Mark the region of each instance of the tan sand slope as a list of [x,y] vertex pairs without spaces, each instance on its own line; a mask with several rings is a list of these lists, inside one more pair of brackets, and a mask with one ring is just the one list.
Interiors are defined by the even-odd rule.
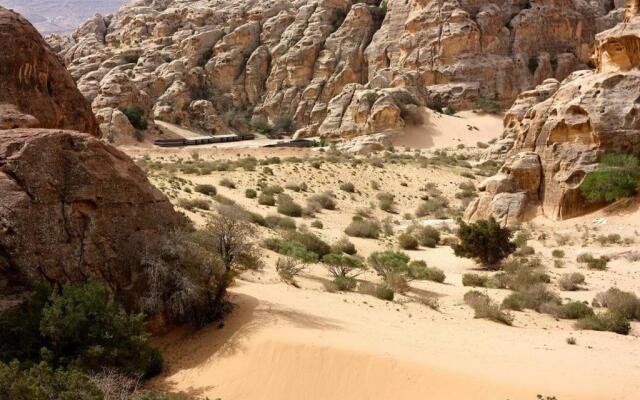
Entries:
[[[336,295],[295,289],[278,283],[267,284],[243,282],[234,291],[234,300],[239,305],[223,329],[211,327],[195,334],[172,334],[161,341],[163,346],[173,346],[168,359],[169,372],[163,383],[171,389],[226,400],[348,400],[429,399],[470,400],[535,399],[538,393],[553,394],[562,400],[617,399],[633,400],[640,392],[640,381],[634,379],[640,350],[631,346],[635,337],[623,342],[607,340],[614,334],[581,333],[580,341],[584,346],[568,346],[563,342],[567,332],[507,327],[480,320],[460,320],[413,304],[399,305],[356,294]],[[615,365],[611,364],[611,354],[625,354]]]
[[465,111],[459,112],[452,116],[438,113],[425,109],[424,114],[424,125],[416,127],[408,127],[404,131],[393,136],[392,143],[397,146],[403,146],[413,148],[454,148],[461,144],[467,147],[474,147],[479,142],[486,143],[495,138],[499,137],[503,128],[502,115],[479,113],[472,111]]

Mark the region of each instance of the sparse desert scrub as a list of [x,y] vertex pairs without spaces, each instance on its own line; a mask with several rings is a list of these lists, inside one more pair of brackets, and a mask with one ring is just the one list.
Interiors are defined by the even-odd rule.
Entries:
[[337,253],[344,253],[349,255],[353,255],[357,254],[357,250],[355,246],[347,237],[343,237],[343,238],[334,243],[331,247],[332,252]]
[[585,276],[580,273],[571,273],[567,274],[563,274],[558,281],[558,284],[562,290],[567,291],[573,291],[580,290],[581,286],[585,283]]
[[552,256],[555,258],[563,258],[565,257],[565,253],[563,250],[559,249],[554,249],[552,252]]
[[596,297],[594,303],[606,308],[610,311],[620,314],[629,319],[633,319],[640,320],[640,300],[634,293],[623,291],[617,288],[613,287],[606,291],[607,292],[599,293]]
[[586,264],[587,268],[595,270],[606,270],[609,259],[607,257],[603,256],[599,258],[595,258],[591,253],[585,253],[578,256],[576,260],[579,264],[580,263]]
[[445,273],[441,270],[437,268],[433,267],[428,267],[425,261],[413,261],[409,263],[407,272],[409,277],[416,280],[427,280],[439,283],[443,283],[446,278]]
[[268,206],[273,206],[276,204],[276,200],[274,196],[273,195],[262,192],[258,198],[258,204]]
[[182,198],[178,200],[178,206],[187,210],[191,211],[195,211],[196,209],[205,210],[210,210],[211,206],[211,201],[204,199],[188,199]]
[[195,186],[194,191],[208,196],[213,196],[217,194],[217,190],[215,186],[208,184],[200,184]]
[[219,185],[230,189],[235,189],[236,187],[235,183],[229,179],[228,178],[224,178],[219,181]]
[[291,257],[279,257],[276,263],[276,270],[281,280],[287,284],[295,287],[299,287],[296,281],[296,277],[301,274],[304,270],[306,265]]
[[296,230],[296,225],[295,221],[291,218],[278,215],[269,215],[264,218],[265,224],[268,228],[275,229]]
[[474,317],[480,319],[485,319],[511,326],[513,323],[513,318],[509,313],[502,310],[499,305],[489,298],[489,296],[477,291],[469,291],[464,296],[464,302],[473,309],[475,313]]
[[380,235],[380,225],[378,221],[367,219],[363,219],[355,216],[350,224],[345,230],[345,232],[348,236],[364,238],[368,238],[377,239]]
[[316,194],[308,198],[308,204],[313,208],[317,210],[319,209],[336,210],[336,203],[333,197],[330,193],[325,192],[325,193]]
[[348,182],[340,185],[340,190],[341,190],[348,193],[354,193],[355,191],[355,187],[353,183]]
[[387,212],[394,212],[394,209],[395,195],[392,194],[387,192],[381,192],[376,195],[376,196],[378,200],[380,209]]
[[357,283],[355,278],[361,271],[365,269],[365,265],[357,258],[348,255],[331,253],[333,254],[326,254],[322,259],[323,264],[333,279],[329,288],[326,288],[331,291],[350,291],[356,288]]
[[415,250],[418,248],[419,244],[418,240],[415,237],[408,233],[403,233],[398,236],[398,245],[401,249],[406,250]]
[[548,307],[561,304],[561,300],[558,295],[552,292],[542,284],[538,284],[522,290],[512,293],[503,300],[502,307],[506,309],[517,311],[521,311],[525,309],[530,309],[538,312],[542,312],[544,307]]
[[395,294],[392,288],[388,284],[384,283],[378,285],[368,282],[361,282],[358,286],[358,292],[376,297],[379,299],[389,301],[393,301]]
[[[245,197],[251,199],[255,199],[257,196],[257,191],[253,189],[250,188],[245,190]],[[275,199],[274,200],[275,202]]]
[[410,227],[408,232],[412,235],[418,240],[419,244],[425,247],[434,248],[439,244],[441,239],[441,235],[439,231],[435,228],[430,226],[423,226],[415,224]]
[[462,280],[463,286],[468,287],[486,287],[489,280],[489,276],[480,275],[478,274],[468,273],[463,275]]
[[302,217],[302,207],[294,201],[291,197],[282,194],[278,196],[278,204],[277,209],[278,213],[291,217]]
[[272,185],[270,186],[266,186],[262,188],[261,192],[264,194],[274,196],[278,194],[283,194],[284,190],[281,186],[277,185]]
[[624,335],[628,335],[631,328],[629,321],[625,316],[619,313],[610,310],[603,313],[595,314],[578,320],[576,324],[576,328],[584,330],[605,331],[609,331]]

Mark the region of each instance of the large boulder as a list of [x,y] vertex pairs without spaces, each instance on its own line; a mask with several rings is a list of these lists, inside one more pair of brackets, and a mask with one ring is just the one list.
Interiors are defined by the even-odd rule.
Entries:
[[164,236],[177,222],[177,215],[167,198],[149,183],[144,173],[128,156],[111,146],[86,134],[70,131],[35,129],[3,130],[0,139],[0,256],[0,278],[9,276],[17,280],[42,279],[52,282],[81,282],[91,279],[106,281],[115,291],[126,293],[141,284],[140,263],[146,243],[154,243]]
[[0,7],[0,71],[0,108],[6,116],[10,109],[13,117],[4,119],[0,125],[0,129],[37,126],[43,128],[78,130],[96,136],[100,135],[98,124],[87,102],[77,89],[75,83],[57,56],[31,24],[15,12]]
[[611,29],[597,35],[595,55],[596,67],[595,71],[579,71],[572,74],[558,86],[553,82],[548,82],[542,87],[521,97],[507,117],[504,137],[514,139],[506,163],[498,175],[481,187],[486,191],[467,210],[467,219],[479,219],[496,213],[494,204],[499,200],[504,204],[503,194],[527,194],[525,208],[537,207],[538,212],[552,219],[560,220],[579,216],[598,208],[602,204],[591,204],[585,200],[579,189],[586,175],[595,170],[600,156],[608,151],[640,155],[640,30],[640,17],[635,14],[635,2],[631,2],[626,21]]

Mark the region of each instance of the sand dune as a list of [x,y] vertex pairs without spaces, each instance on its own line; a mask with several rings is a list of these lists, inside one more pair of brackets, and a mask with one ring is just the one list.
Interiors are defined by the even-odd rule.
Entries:
[[[639,349],[633,345],[635,339],[609,341],[613,334],[578,332],[582,346],[566,346],[563,331],[505,327],[484,321],[457,318],[412,304],[399,305],[356,294],[333,295],[316,291],[297,290],[279,283],[254,283],[245,281],[233,290],[237,308],[223,329],[212,327],[193,334],[175,332],[161,339],[161,346],[175,346],[167,352],[169,371],[158,383],[174,390],[226,400],[344,400],[433,399],[466,400],[535,399],[538,393],[554,395],[563,400],[633,400],[640,392],[640,383],[637,379]],[[611,354],[625,355],[612,364]]]

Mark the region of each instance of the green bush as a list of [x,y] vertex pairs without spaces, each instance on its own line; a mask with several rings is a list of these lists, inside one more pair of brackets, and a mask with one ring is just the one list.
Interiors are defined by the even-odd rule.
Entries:
[[562,250],[558,249],[554,249],[552,252],[552,256],[555,258],[564,258],[565,256],[565,252]]
[[0,400],[103,400],[104,396],[100,389],[85,375],[78,371],[67,371],[63,369],[54,369],[46,363],[42,362],[27,369],[22,369],[18,361],[8,364],[0,363]]
[[606,154],[601,159],[596,171],[587,174],[580,187],[581,192],[586,199],[590,202],[612,202],[624,198],[630,197],[636,194],[640,183],[639,163],[638,158],[630,154]]
[[544,307],[548,307],[552,305],[561,305],[561,299],[554,293],[548,290],[545,286],[540,284],[528,288],[511,294],[504,299],[502,305],[503,308],[518,311],[526,309],[531,309],[540,312]]
[[199,193],[209,196],[213,196],[217,194],[217,190],[215,186],[208,184],[199,184],[195,186],[194,190]]
[[452,246],[456,256],[475,259],[487,267],[494,269],[502,260],[515,251],[516,245],[511,241],[512,233],[508,228],[502,228],[492,217],[488,220],[483,220],[470,224],[460,221],[457,235],[459,243]]
[[481,96],[476,104],[476,108],[484,112],[488,113],[495,114],[500,112],[502,108],[496,97]]
[[128,119],[131,124],[135,129],[142,130],[147,130],[148,126],[147,122],[144,116],[144,110],[140,107],[136,105],[125,107],[118,108]]
[[439,231],[433,227],[429,226],[413,226],[410,230],[411,234],[416,237],[420,245],[431,248],[435,248],[439,243],[441,239],[441,235]]
[[380,232],[380,224],[376,221],[372,220],[354,219],[350,224],[345,230],[345,232],[348,236],[364,238],[370,238],[375,239],[379,238]]
[[320,258],[326,255],[331,253],[331,247],[325,242],[316,235],[310,232],[303,232],[291,231],[285,233],[285,237],[287,240],[296,241],[300,243],[308,250],[316,254]]
[[582,318],[577,321],[576,326],[578,329],[599,331],[609,331],[627,336],[631,328],[629,320],[625,316],[613,311],[608,311],[600,314],[596,314]]
[[593,309],[588,305],[581,302],[575,301],[562,305],[560,308],[559,313],[557,316],[564,319],[571,319],[576,320],[590,317],[594,315]]
[[367,259],[369,264],[376,272],[380,276],[384,279],[386,279],[394,273],[406,273],[408,270],[408,264],[410,260],[409,256],[403,252],[389,251],[382,252],[374,252]]
[[285,240],[280,240],[276,239],[274,242],[275,246],[271,247],[271,244],[269,244],[271,250],[275,251],[280,254],[309,263],[314,263],[318,261],[318,256],[315,252],[310,251],[301,243],[297,241]]

